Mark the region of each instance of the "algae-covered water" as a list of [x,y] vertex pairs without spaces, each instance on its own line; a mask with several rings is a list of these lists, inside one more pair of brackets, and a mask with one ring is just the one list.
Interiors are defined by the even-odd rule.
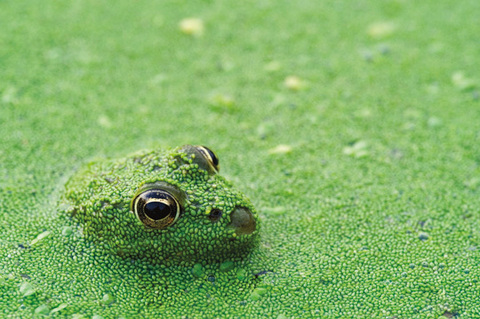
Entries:
[[[0,317],[107,318],[480,318],[480,82],[479,1],[473,1],[189,1],[8,1],[0,3]],[[192,266],[151,264],[144,260],[126,259],[107,253],[69,228],[60,217],[57,204],[67,180],[85,163],[93,159],[115,158],[144,149],[166,149],[185,144],[207,145],[219,155],[222,174],[250,198],[260,215],[260,243],[246,258],[232,262],[202,263]]]

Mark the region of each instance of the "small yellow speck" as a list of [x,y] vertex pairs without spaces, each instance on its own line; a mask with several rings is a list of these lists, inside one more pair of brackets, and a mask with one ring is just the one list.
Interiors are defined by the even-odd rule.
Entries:
[[268,63],[264,66],[264,69],[269,72],[274,72],[280,70],[282,66],[281,66],[280,62],[276,61],[272,61]]
[[106,128],[110,128],[112,127],[112,123],[109,118],[105,115],[100,115],[98,119],[98,124],[103,127]]
[[356,142],[352,145],[344,147],[343,152],[345,154],[354,157],[358,158],[363,157],[369,154],[367,148],[367,143],[364,141],[362,141],[361,140]]
[[277,206],[273,207],[268,207],[263,210],[270,215],[274,216],[279,215],[283,215],[287,212],[287,208],[283,206]]
[[451,79],[454,86],[463,91],[470,90],[468,89],[473,89],[476,85],[475,81],[469,77],[465,76],[464,72],[460,71],[456,71],[458,72],[453,73]]
[[396,27],[392,22],[384,21],[382,22],[376,22],[369,25],[367,29],[367,34],[373,38],[377,39],[384,38],[391,35],[394,31],[395,31]]
[[273,148],[268,151],[269,154],[284,154],[289,153],[292,151],[292,147],[288,145],[282,144],[279,145]]
[[1,98],[4,103],[11,103],[15,101],[16,101],[17,93],[17,89],[14,87],[11,86],[9,87],[3,91],[2,96]]
[[179,24],[180,31],[183,33],[188,35],[199,36],[203,35],[204,31],[204,21],[198,18],[186,18],[182,20],[181,20]]
[[357,117],[364,118],[368,118],[372,116],[372,112],[371,110],[367,108],[364,108],[359,110],[353,113]]
[[298,91],[306,87],[306,82],[297,76],[291,75],[292,76],[287,76],[284,81],[284,86],[289,89],[294,91]]
[[165,74],[161,73],[158,74],[157,74],[152,78],[150,79],[149,84],[153,85],[151,86],[155,86],[161,84],[162,84],[167,80],[167,76]]
[[234,98],[227,94],[217,93],[211,95],[210,98],[211,103],[217,106],[230,107],[232,107],[235,103]]
[[206,215],[210,214],[210,213],[212,209],[213,208],[209,206],[209,207],[206,208],[205,213]]

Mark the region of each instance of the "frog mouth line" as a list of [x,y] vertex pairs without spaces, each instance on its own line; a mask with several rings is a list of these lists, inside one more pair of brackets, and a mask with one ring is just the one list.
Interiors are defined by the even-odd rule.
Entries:
[[235,228],[235,235],[247,235],[253,233],[256,229],[256,222],[253,215],[249,209],[244,207],[236,207],[230,215],[231,219],[230,227]]

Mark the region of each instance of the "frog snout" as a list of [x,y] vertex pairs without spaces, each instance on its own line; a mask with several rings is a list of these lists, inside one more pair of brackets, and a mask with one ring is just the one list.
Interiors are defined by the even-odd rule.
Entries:
[[231,220],[230,226],[234,228],[237,235],[247,235],[253,233],[256,229],[256,222],[253,215],[249,209],[244,207],[236,207],[230,216]]

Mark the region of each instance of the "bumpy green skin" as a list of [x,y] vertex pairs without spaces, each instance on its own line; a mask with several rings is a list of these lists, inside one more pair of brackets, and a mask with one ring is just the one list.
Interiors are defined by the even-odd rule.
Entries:
[[[60,213],[71,217],[81,225],[85,238],[93,241],[107,252],[127,257],[144,259],[151,263],[178,264],[187,264],[197,262],[216,262],[245,255],[255,243],[258,232],[258,227],[252,233],[237,235],[235,229],[231,224],[231,214],[237,206],[249,209],[257,221],[258,217],[252,204],[243,194],[235,190],[229,182],[217,174],[207,172],[207,161],[181,147],[167,152],[155,150],[140,153],[121,159],[91,163],[72,177],[66,185],[65,192],[60,205]],[[145,226],[132,211],[131,203],[137,192],[145,185],[161,182],[174,186],[186,195],[183,212],[177,221],[164,229],[153,229]],[[207,217],[212,209],[222,210],[222,218],[213,222]]]

